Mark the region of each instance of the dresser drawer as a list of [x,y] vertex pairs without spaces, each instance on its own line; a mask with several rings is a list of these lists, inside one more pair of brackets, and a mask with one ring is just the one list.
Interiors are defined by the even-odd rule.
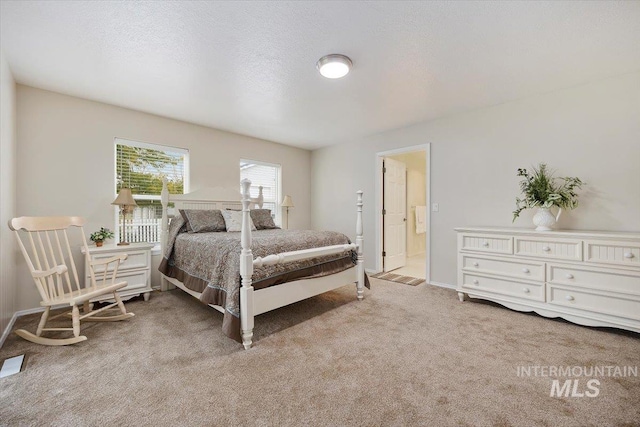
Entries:
[[585,241],[585,261],[589,262],[598,263],[619,265],[640,266],[640,243],[636,242],[597,241],[591,240]]
[[544,263],[539,262],[506,258],[499,259],[468,254],[462,254],[461,264],[464,270],[471,273],[479,272],[477,273],[499,274],[524,279],[543,281],[545,280],[545,270]]
[[[133,269],[149,267],[149,251],[142,250],[140,251],[133,251],[127,252],[128,257],[125,261],[121,263],[118,269],[118,272]],[[100,253],[92,254],[91,259],[94,261],[105,260],[121,253],[121,252],[112,253],[106,252],[102,252]],[[93,269],[96,273],[104,271],[104,265],[98,265]],[[109,267],[108,271],[112,271],[115,266],[115,263],[111,263]]]
[[[141,270],[143,271],[123,272],[118,271],[118,275],[116,277],[116,282],[127,281],[127,286],[118,290],[120,292],[146,287],[149,279],[149,270]],[[102,281],[102,275],[96,274],[96,282],[100,285]],[[108,273],[107,276],[107,282],[110,283],[111,277]],[[87,282],[88,284],[91,278],[87,277]]]
[[597,313],[638,320],[640,320],[640,297],[619,296],[598,291],[594,291],[583,289],[576,289],[569,287],[559,287],[552,284],[548,284],[548,298],[547,302],[554,305],[579,309]]
[[519,282],[511,280],[472,274],[463,273],[463,283],[462,287],[471,290],[485,291],[505,295],[539,301],[545,301],[544,290],[544,286],[542,283],[538,284],[532,283]]
[[633,272],[621,270],[613,270],[601,268],[587,267],[568,266],[548,264],[548,282],[554,284],[568,285],[580,287],[584,287],[597,290],[617,292],[636,295],[640,296],[640,272]]
[[459,248],[462,250],[476,251],[489,253],[506,254],[513,254],[513,241],[512,237],[508,236],[485,235],[479,234],[460,234]]
[[569,260],[578,261],[582,260],[582,240],[531,238],[524,238],[516,237],[514,245],[516,255]]

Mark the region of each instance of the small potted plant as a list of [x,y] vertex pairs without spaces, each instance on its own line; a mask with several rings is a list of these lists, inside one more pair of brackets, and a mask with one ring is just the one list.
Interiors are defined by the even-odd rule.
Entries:
[[110,230],[106,228],[102,227],[99,231],[93,232],[90,236],[90,240],[94,242],[95,242],[96,246],[101,247],[106,239],[110,239],[114,237],[114,233]]
[[[517,175],[524,178],[519,184],[525,198],[516,198],[516,209],[513,213],[513,222],[525,208],[539,208],[533,218],[533,223],[537,226],[536,231],[549,231],[558,220],[563,209],[574,209],[578,204],[578,197],[576,190],[581,188],[584,184],[578,177],[554,177],[553,172],[548,170],[546,164],[539,164],[531,173],[524,169],[518,169]],[[558,213],[554,216],[549,210],[554,206],[558,208]]]

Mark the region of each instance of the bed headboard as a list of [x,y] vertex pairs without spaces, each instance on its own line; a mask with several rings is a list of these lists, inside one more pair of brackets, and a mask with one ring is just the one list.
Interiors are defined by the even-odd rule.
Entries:
[[[168,235],[169,217],[169,202],[175,205],[174,210],[175,214],[181,209],[213,210],[218,209],[222,210],[226,209],[241,210],[243,206],[241,201],[242,197],[240,191],[234,189],[219,187],[212,187],[202,188],[186,194],[169,194],[166,179],[163,182],[163,188],[161,193],[162,213],[162,231],[161,236],[162,254],[164,254]],[[264,199],[262,186],[259,186],[259,196],[255,198],[250,198],[250,208],[262,208]]]

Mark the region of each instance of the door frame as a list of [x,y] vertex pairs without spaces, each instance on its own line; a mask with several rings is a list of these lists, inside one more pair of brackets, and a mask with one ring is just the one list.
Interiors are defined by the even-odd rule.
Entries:
[[426,190],[426,211],[427,231],[425,234],[426,265],[425,278],[427,283],[430,283],[431,263],[431,200],[430,196],[431,190],[431,143],[424,144],[379,152],[376,153],[375,192],[375,248],[376,252],[375,265],[376,272],[383,272],[383,259],[382,255],[383,245],[383,227],[384,227],[382,214],[383,198],[383,181],[382,166],[384,157],[412,152],[423,151],[426,153],[426,171],[425,176],[427,181]]

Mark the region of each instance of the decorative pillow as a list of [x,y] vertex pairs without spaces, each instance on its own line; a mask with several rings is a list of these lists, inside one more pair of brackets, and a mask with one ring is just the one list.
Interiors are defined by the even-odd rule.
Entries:
[[279,229],[280,227],[276,226],[271,215],[271,211],[268,209],[254,209],[250,211],[250,215],[253,222],[257,230],[266,229]]
[[[226,232],[237,232],[241,231],[242,227],[242,211],[225,210],[221,212],[226,226]],[[250,217],[251,230],[255,232],[256,228],[253,222]]]
[[186,210],[180,209],[179,211],[183,218],[187,226],[187,232],[192,233],[209,232],[226,231],[225,221],[220,210]]

